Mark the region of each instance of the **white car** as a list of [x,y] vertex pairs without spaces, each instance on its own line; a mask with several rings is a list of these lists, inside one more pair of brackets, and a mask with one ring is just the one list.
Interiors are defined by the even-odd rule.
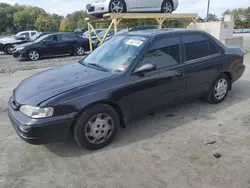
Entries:
[[134,12],[154,12],[171,13],[178,8],[179,0],[93,0],[95,1],[91,4],[86,5],[86,8],[89,15],[101,15],[109,12],[113,13]]

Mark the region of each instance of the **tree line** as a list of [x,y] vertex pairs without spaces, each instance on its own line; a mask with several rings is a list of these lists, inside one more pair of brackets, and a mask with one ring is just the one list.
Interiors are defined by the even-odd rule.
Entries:
[[[16,33],[20,31],[28,30],[47,31],[73,31],[78,28],[82,28],[87,29],[87,24],[84,19],[88,16],[86,11],[76,11],[71,14],[69,14],[65,17],[57,14],[51,14],[47,13],[44,9],[37,7],[14,4],[13,6],[5,3],[0,3],[0,35],[10,35]],[[242,8],[230,10],[226,10],[223,14],[233,14],[235,18],[235,28],[250,28],[250,7],[246,8]],[[166,27],[182,27],[182,22],[178,21],[173,20],[173,21],[166,22]],[[137,20],[134,24],[144,25],[145,24],[156,24],[155,20]],[[215,14],[209,14],[208,19],[210,21],[216,21],[224,19],[222,18],[219,19]],[[206,18],[198,17],[197,21],[202,22],[206,21]],[[99,24],[97,27],[107,27],[107,25]]]
[[84,21],[87,16],[86,11],[77,11],[64,17],[60,15],[56,14],[51,14],[47,13],[44,9],[37,7],[20,5],[16,4],[14,6],[4,3],[0,3],[0,35],[10,35],[16,33],[20,31],[28,30],[47,31],[73,31],[77,28],[87,28],[87,23]]
[[[230,9],[225,10],[222,14],[222,17],[220,18],[215,14],[210,13],[208,16],[208,22],[209,21],[217,21],[221,20],[223,21],[225,13],[226,14],[232,14],[234,16],[235,28],[236,29],[245,29],[250,28],[250,7],[246,8],[241,8],[229,10]],[[198,17],[197,21],[200,22],[205,22],[207,19],[207,18]]]

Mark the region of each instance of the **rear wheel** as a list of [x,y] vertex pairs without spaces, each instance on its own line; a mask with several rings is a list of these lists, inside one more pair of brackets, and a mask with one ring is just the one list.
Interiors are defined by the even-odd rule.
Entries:
[[164,0],[164,2],[162,4],[162,10],[160,10],[164,13],[172,13],[173,11],[173,6],[172,1],[168,0]]
[[121,13],[126,12],[126,5],[124,1],[122,0],[113,0],[110,2],[110,6],[109,9],[111,13]]
[[12,53],[13,46],[11,45],[6,45],[4,48],[4,52],[9,55],[13,54]]
[[75,140],[78,144],[78,145],[87,149],[94,150],[102,148],[109,144],[114,138],[116,134],[117,130],[120,125],[120,121],[119,116],[115,109],[112,107],[108,105],[104,104],[99,104],[89,108],[83,112],[76,122],[73,129],[73,135]]
[[80,46],[77,46],[75,50],[75,54],[80,56],[85,54],[85,50],[84,47]]
[[31,49],[28,53],[28,56],[30,60],[35,61],[37,61],[40,57],[40,55],[38,51],[34,49],[32,51]]
[[215,104],[221,103],[226,97],[228,93],[230,87],[230,83],[227,75],[223,74],[219,76],[210,89],[210,90],[206,98],[208,102]]

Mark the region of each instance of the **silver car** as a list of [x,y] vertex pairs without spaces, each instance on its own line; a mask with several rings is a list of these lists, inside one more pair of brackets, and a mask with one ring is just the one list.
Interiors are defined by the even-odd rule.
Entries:
[[95,1],[91,4],[86,5],[86,7],[88,14],[93,15],[101,15],[109,12],[113,13],[134,12],[156,12],[171,13],[175,10],[176,10],[178,6],[179,0],[93,0]]

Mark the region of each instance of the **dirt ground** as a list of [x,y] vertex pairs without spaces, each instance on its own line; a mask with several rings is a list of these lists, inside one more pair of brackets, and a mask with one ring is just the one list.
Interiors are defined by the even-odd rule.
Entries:
[[[119,188],[137,188],[141,187],[150,188],[160,187],[165,188],[236,188],[250,188],[250,71],[248,67],[242,78],[235,83],[232,90],[225,101],[218,105],[211,105],[200,99],[195,100],[170,108],[163,109],[155,114],[142,117],[129,123],[126,129],[120,129],[118,136],[111,145],[101,150],[93,152],[80,148],[71,140],[59,143],[37,146],[30,145],[21,140],[15,132],[8,119],[6,110],[7,106],[7,101],[12,91],[24,78],[41,71],[46,67],[56,66],[62,64],[74,62],[80,57],[71,57],[48,59],[40,61],[35,65],[30,62],[14,62],[11,57],[0,54],[0,70],[4,70],[0,74],[0,188],[8,188],[12,187],[25,188],[83,188],[87,187],[96,188],[112,187]],[[250,53],[245,55],[245,64],[250,67]],[[222,154],[220,158],[213,157],[216,152]],[[212,141],[217,141],[213,144],[206,144]]]

